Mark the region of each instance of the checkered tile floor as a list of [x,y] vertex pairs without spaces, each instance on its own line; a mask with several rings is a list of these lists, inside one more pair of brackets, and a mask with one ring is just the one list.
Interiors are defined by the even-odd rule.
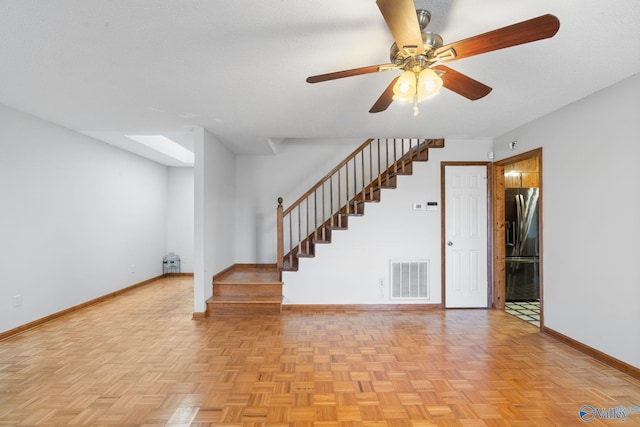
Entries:
[[506,302],[505,312],[516,316],[537,326],[540,326],[540,301],[528,301],[526,302]]

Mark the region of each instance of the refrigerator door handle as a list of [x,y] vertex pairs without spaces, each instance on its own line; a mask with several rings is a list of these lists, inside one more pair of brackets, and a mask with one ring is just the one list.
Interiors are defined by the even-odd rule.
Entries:
[[514,230],[515,236],[515,251],[514,256],[520,256],[522,248],[521,249],[523,236],[522,235],[524,226],[523,222],[524,218],[523,219],[524,201],[523,196],[519,193],[516,197],[517,223],[517,230]]

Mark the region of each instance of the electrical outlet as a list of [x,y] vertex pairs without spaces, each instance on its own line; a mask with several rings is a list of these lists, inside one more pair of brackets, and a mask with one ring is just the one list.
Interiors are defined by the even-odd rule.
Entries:
[[20,307],[22,304],[22,296],[19,294],[18,294],[13,297],[13,307]]
[[379,286],[380,288],[384,288],[384,281],[385,280],[381,279],[379,281]]

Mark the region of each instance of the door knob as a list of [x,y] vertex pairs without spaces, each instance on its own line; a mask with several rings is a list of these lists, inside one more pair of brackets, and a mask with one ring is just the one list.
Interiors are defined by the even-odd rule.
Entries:
[[453,242],[452,241],[448,241],[447,244],[449,246],[453,246]]

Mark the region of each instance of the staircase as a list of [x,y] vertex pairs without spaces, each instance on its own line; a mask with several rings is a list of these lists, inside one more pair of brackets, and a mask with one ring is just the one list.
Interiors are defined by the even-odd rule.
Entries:
[[207,302],[207,313],[211,315],[224,315],[279,314],[282,309],[282,271],[297,271],[299,258],[314,257],[316,244],[330,244],[333,231],[348,229],[348,217],[364,215],[366,203],[379,202],[382,188],[396,188],[398,175],[412,175],[414,161],[427,161],[429,148],[444,148],[444,139],[369,139],[287,209],[282,207],[282,198],[278,198],[277,223],[278,247],[277,252],[277,264],[235,265],[213,277],[213,295]]
[[444,148],[444,139],[369,139],[344,160],[286,210],[282,207],[283,198],[278,198],[277,225],[278,246],[277,265],[278,271],[298,271],[299,258],[314,257],[316,244],[330,244],[333,231],[348,229],[348,220],[350,216],[359,216],[364,215],[366,203],[379,202],[382,188],[396,188],[398,175],[412,175],[414,161],[427,161],[429,148]]
[[277,314],[281,313],[282,301],[282,282],[275,264],[236,264],[213,277],[213,295],[207,302],[207,313],[213,315],[228,315]]

